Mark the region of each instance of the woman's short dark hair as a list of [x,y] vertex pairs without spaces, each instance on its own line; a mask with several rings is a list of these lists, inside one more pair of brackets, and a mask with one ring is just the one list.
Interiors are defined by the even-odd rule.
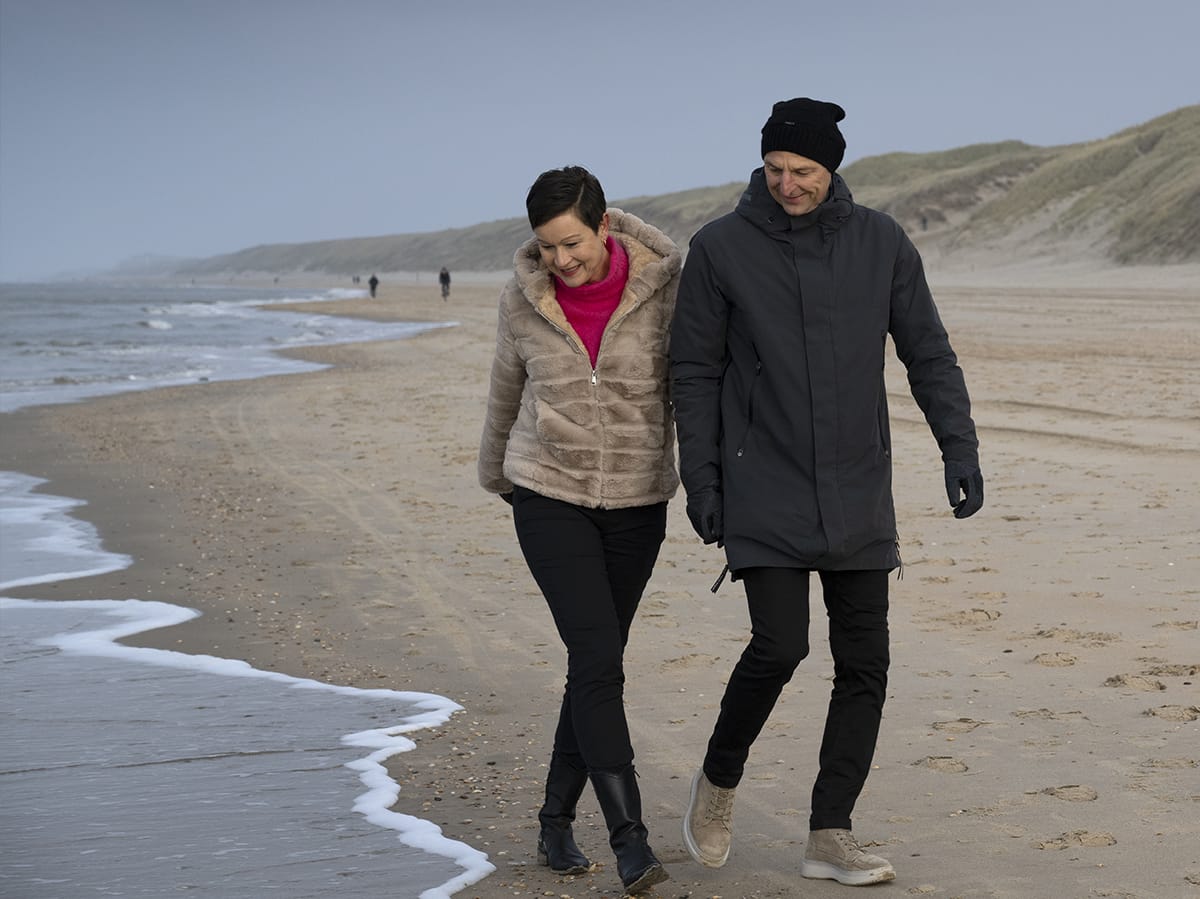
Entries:
[[535,229],[563,214],[573,212],[591,231],[598,232],[607,207],[604,192],[597,178],[581,166],[568,166],[563,168],[546,171],[538,176],[528,193],[526,203],[531,228]]

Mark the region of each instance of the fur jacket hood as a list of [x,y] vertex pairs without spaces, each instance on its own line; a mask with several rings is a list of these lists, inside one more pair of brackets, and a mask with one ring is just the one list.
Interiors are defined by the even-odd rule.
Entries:
[[556,299],[554,278],[541,261],[536,238],[526,242],[514,256],[514,273],[500,297],[497,339],[478,465],[479,481],[487,491],[503,495],[518,485],[548,497],[591,508],[622,508],[655,504],[670,499],[679,484],[675,465],[674,426],[668,394],[668,335],[681,269],[681,253],[665,234],[632,215],[611,207],[608,211],[610,235],[622,244],[629,257],[629,275],[623,294],[604,331],[594,371],[586,349]]

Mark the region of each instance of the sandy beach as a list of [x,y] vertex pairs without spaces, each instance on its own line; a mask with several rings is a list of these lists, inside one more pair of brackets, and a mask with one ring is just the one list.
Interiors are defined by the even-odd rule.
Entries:
[[[957,522],[948,511],[935,446],[894,359],[889,371],[903,572],[892,588],[892,675],[875,770],[857,807],[855,833],[896,865],[897,881],[870,889],[880,896],[1167,899],[1200,896],[1200,389],[1200,288],[1169,281],[1092,278],[1099,285],[1005,286],[1000,279],[961,278],[934,291],[968,379],[979,427],[988,501],[979,516]],[[494,337],[499,284],[457,282],[447,304],[432,284],[385,280],[378,299],[304,305],[305,310],[389,320],[459,322],[406,340],[304,349],[294,355],[333,366],[316,372],[134,393],[13,413],[0,421],[2,468],[48,478],[47,491],[88,501],[76,514],[95,523],[110,550],[135,558],[124,572],[21,590],[27,598],[153,598],[202,610],[196,621],[145,635],[142,645],[243,659],[256,667],[342,684],[440,693],[466,709],[391,764],[402,791],[396,809],[428,819],[489,856],[499,870],[458,897],[619,897],[619,883],[595,798],[585,795],[577,828],[580,844],[600,866],[587,876],[559,878],[534,863],[537,811],[566,661],[551,620],[518,552],[507,505],[477,487],[475,463]],[[726,868],[713,872],[690,861],[678,835],[691,777],[702,756],[725,680],[748,635],[740,583],[709,592],[723,561],[690,532],[681,492],[671,505],[668,536],[634,627],[627,656],[627,704],[652,843],[672,875],[657,897],[834,897],[850,888],[798,877],[831,669],[822,616],[814,609],[813,646],[756,746],[736,802],[734,851]]]

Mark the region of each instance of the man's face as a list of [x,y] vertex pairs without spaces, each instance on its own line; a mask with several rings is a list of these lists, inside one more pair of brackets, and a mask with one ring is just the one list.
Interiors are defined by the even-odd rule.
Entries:
[[770,194],[790,216],[798,216],[810,212],[823,202],[828,193],[832,177],[831,173],[821,164],[808,158],[788,151],[775,150],[766,154],[763,158],[766,181]]

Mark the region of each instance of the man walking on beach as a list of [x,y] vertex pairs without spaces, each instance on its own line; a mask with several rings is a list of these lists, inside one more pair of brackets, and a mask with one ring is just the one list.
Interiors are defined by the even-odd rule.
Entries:
[[368,281],[368,285],[371,298],[375,298],[377,289],[380,282],[376,275],[373,273]]
[[763,167],[754,171],[735,211],[705,225],[691,241],[672,325],[670,360],[681,469],[690,521],[705,543],[724,546],[728,568],[745,586],[753,634],[729,680],[684,820],[684,842],[694,858],[709,867],[722,867],[731,849],[733,799],[751,747],[800,661],[808,655],[810,573],[818,573],[828,617],[834,679],[811,801],[808,842],[800,866],[802,876],[859,885],[893,880],[891,863],[862,849],[853,836],[851,816],[873,758],[885,695],[889,663],[888,578],[901,562],[891,487],[891,445],[884,376],[885,346],[889,334],[942,455],[948,499],[957,519],[972,516],[983,504],[983,482],[966,384],[926,282],[919,254],[893,218],[855,203],[838,170],[846,145],[837,124],[846,114],[836,104],[801,98],[776,103],[760,137]]

